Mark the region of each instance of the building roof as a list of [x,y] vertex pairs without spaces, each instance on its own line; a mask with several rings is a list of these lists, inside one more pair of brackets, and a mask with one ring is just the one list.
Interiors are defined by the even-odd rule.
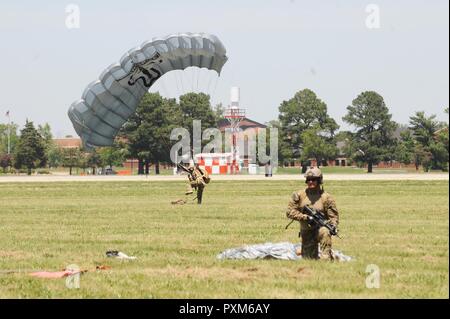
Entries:
[[[246,117],[244,117],[240,122],[239,127],[243,130],[254,128],[266,128],[267,126],[265,125],[250,119]],[[230,127],[230,123],[227,119],[223,119],[219,121],[218,126],[219,130],[223,132],[225,129]]]
[[82,143],[80,138],[76,138],[70,137],[72,138],[59,138],[53,139],[53,140],[58,147],[63,148],[81,148]]

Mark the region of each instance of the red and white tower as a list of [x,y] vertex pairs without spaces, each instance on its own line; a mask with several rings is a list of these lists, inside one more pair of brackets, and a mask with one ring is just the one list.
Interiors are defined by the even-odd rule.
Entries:
[[230,126],[232,137],[232,158],[231,173],[236,174],[239,170],[239,162],[238,164],[239,156],[239,151],[237,145],[237,141],[238,137],[239,127],[241,120],[245,118],[245,109],[241,108],[239,104],[240,100],[240,91],[239,87],[232,87],[231,89],[230,96],[231,104],[225,112],[225,118],[230,122]]

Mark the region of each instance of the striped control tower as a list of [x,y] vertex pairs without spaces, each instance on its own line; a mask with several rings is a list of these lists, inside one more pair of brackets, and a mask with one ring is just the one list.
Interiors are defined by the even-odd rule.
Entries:
[[238,132],[240,123],[243,118],[245,118],[245,109],[240,108],[240,91],[239,87],[232,87],[231,89],[230,96],[231,104],[225,112],[225,118],[230,122],[230,126],[232,137],[232,157],[231,174],[236,174],[239,170],[239,166],[238,162],[239,156],[239,151],[237,145]]

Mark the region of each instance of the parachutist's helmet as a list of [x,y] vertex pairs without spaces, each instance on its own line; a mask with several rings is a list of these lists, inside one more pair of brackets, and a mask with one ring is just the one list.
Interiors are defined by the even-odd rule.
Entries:
[[306,180],[304,181],[306,182],[309,180],[318,180],[319,184],[322,184],[323,182],[323,175],[320,169],[316,167],[310,167],[306,172],[304,176],[305,176]]

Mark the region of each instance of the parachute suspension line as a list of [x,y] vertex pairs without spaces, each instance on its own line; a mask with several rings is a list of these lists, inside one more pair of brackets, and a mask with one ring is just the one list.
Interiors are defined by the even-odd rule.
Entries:
[[208,72],[208,82],[207,89],[207,93],[210,97],[211,99],[211,93],[210,88],[212,77],[213,79],[211,72]]
[[179,76],[180,74],[180,80],[182,87],[182,91],[183,89],[182,95],[185,95],[186,94],[188,89],[186,83],[185,85],[184,76],[185,71],[184,73],[184,71],[180,71]]
[[167,89],[165,84],[164,77],[161,77],[159,80],[162,89],[166,98],[170,98],[169,93]]
[[201,74],[200,74],[202,70],[203,69],[199,69],[198,71],[197,69],[197,93],[201,93],[200,92],[198,85],[198,79],[199,79]]
[[180,95],[180,91],[181,92],[179,87],[177,73],[176,75],[176,71],[172,72],[175,78],[175,81],[177,89],[177,97],[181,96]]
[[196,84],[197,84],[198,74],[198,70],[196,67],[195,71],[194,80],[194,89],[197,94],[198,92],[198,88]]
[[195,77],[195,70],[193,69],[191,69],[192,73],[192,81],[191,86],[192,88],[192,92],[194,92],[194,85],[195,81],[194,83]]
[[215,82],[214,89],[212,94],[211,101],[214,99],[215,99],[216,92],[218,83],[219,76],[218,74],[215,78]]
[[[185,93],[185,91],[183,81],[183,73],[185,72],[181,71],[180,71],[179,75],[182,91],[182,95],[186,94]],[[178,74],[178,71],[177,72]]]

